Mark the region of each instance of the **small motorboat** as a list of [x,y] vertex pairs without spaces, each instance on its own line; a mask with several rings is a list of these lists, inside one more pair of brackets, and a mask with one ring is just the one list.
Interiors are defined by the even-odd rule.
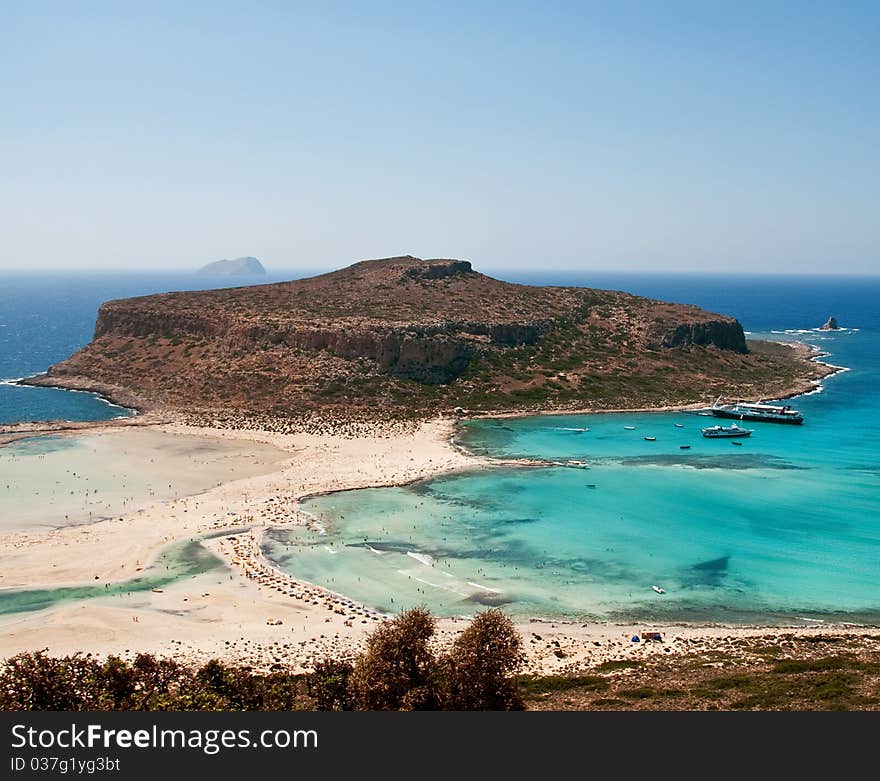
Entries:
[[753,430],[738,427],[735,423],[728,427],[718,425],[701,429],[702,436],[706,438],[737,438],[750,436],[753,432]]
[[644,439],[645,441],[649,441],[651,442],[656,441],[656,437],[650,436],[645,436]]
[[684,426],[683,424],[679,423],[674,423],[674,426],[678,428],[683,428]]
[[628,425],[623,427],[627,430],[634,430],[637,428],[634,426]]
[[652,585],[651,587],[654,592],[661,595],[666,593],[665,589],[657,585]]
[[596,489],[596,484],[587,484],[587,486],[586,487],[590,489]]
[[738,446],[742,446],[742,442],[733,440],[731,444],[734,445]]
[[691,446],[689,445],[680,445],[679,448],[683,450],[686,450],[691,448]]

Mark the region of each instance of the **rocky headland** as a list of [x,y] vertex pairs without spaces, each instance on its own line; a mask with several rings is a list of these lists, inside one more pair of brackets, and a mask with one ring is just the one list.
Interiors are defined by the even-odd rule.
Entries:
[[405,256],[361,262],[332,273],[295,281],[231,289],[168,293],[107,302],[99,310],[93,342],[32,383],[94,390],[138,408],[208,413],[215,424],[226,415],[291,416],[320,411],[373,418],[426,417],[460,408],[476,412],[630,408],[701,403],[720,395],[752,397],[791,393],[826,373],[823,367],[789,346],[747,341],[740,323],[728,316],[615,291],[570,287],[542,287],[513,284],[475,272],[468,261]]

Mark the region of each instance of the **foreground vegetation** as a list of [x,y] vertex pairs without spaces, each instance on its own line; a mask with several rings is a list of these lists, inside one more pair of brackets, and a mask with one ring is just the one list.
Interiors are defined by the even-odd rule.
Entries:
[[279,664],[269,673],[212,661],[199,667],[141,653],[130,662],[114,656],[101,660],[85,654],[55,659],[43,652],[18,654],[0,667],[0,710],[148,710],[163,711],[405,710],[880,710],[880,636],[813,635],[809,636],[780,635],[765,642],[727,640],[721,650],[611,660],[567,674],[539,676],[519,675],[524,659],[522,642],[511,622],[497,609],[479,614],[446,652],[438,653],[433,646],[435,620],[426,610],[414,609],[380,625],[368,639],[366,650],[353,660],[324,659],[308,674],[295,673]]
[[352,662],[327,658],[310,674],[297,674],[282,668],[265,674],[213,660],[198,668],[148,654],[138,654],[131,663],[113,655],[102,661],[86,654],[54,659],[43,652],[23,653],[8,659],[0,672],[0,710],[102,711],[106,710],[191,711],[358,710],[507,710],[523,708],[514,676],[523,662],[522,641],[508,618],[495,609],[479,614],[445,654],[437,655],[429,644],[435,632],[435,619],[425,610],[414,608],[379,626],[368,640],[367,650]]
[[538,677],[523,676],[518,681],[521,694],[528,709],[558,710],[880,710],[880,636],[870,638],[833,635],[788,637],[753,648],[732,640],[725,650],[681,655],[658,655],[642,660],[607,661],[581,674]]

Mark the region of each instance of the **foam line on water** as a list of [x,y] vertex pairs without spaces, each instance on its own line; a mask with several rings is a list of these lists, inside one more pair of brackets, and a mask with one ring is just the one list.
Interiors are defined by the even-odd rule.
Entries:
[[398,574],[406,576],[406,577],[439,590],[446,591],[457,594],[463,597],[469,596],[470,595],[451,586],[446,586],[432,582],[404,570],[397,570]]
[[[19,377],[17,378],[10,378],[0,379],[0,385],[14,387],[29,389],[45,389],[54,390],[66,393],[76,393],[85,394],[91,396],[101,403],[113,408],[125,410],[131,413],[131,417],[138,414],[137,410],[113,402],[101,394],[93,391],[70,388],[50,387],[22,384],[22,381],[30,377]],[[116,419],[127,416],[118,416]],[[30,375],[33,376],[41,376],[39,375]]]
[[483,591],[498,594],[503,593],[502,590],[489,587],[475,582],[467,581],[467,584]]

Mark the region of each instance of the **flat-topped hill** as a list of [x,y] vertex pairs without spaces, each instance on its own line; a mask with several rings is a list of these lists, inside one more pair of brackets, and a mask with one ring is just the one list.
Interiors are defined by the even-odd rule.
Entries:
[[426,260],[407,256],[359,262],[341,270],[302,280],[232,289],[169,293],[108,302],[101,306],[92,343],[49,371],[45,384],[99,388],[118,398],[137,398],[144,406],[295,414],[327,407],[387,416],[430,413],[455,407],[498,410],[637,406],[705,400],[719,394],[761,395],[790,387],[811,372],[805,363],[784,346],[748,350],[742,328],[735,319],[686,305],[665,303],[620,292],[570,287],[541,287],[512,284],[475,272],[468,261]]

